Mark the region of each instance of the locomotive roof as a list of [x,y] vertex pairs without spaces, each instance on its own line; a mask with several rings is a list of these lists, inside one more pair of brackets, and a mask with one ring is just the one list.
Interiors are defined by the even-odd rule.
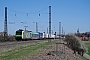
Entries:
[[20,29],[15,32],[20,32],[25,30]]

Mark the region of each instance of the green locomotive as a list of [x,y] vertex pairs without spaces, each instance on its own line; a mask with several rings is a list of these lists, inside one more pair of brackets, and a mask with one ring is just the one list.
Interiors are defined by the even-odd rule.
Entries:
[[34,32],[25,30],[25,31],[20,29],[16,31],[15,38],[17,41],[23,40],[27,40],[38,39],[40,38],[40,34],[38,32]]

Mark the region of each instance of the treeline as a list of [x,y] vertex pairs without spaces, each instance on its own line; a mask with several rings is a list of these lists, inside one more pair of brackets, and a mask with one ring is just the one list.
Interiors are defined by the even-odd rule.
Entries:
[[76,37],[77,36],[82,40],[90,40],[90,32],[86,32],[84,33],[75,33]]
[[12,41],[15,41],[15,36],[9,36],[3,37],[5,36],[0,36],[0,42]]
[[85,37],[90,37],[90,32],[87,32],[83,33],[75,33],[76,36],[80,37],[87,36]]

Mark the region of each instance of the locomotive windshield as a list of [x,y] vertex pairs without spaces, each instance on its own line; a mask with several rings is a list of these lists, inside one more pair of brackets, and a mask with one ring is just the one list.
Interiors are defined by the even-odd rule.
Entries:
[[22,35],[22,31],[16,31],[16,35]]

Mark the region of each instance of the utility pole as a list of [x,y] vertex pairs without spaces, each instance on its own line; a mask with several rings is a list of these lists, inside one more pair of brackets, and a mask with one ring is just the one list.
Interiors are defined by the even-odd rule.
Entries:
[[64,32],[64,39],[65,37],[65,30]]
[[59,22],[59,39],[60,41],[61,33],[61,22]]
[[52,33],[53,35],[53,31],[52,29]]
[[62,28],[62,37],[63,35],[63,26]]
[[[49,39],[51,36],[51,6],[49,6]],[[51,43],[51,40],[50,41]]]
[[32,22],[35,23],[36,23],[36,32],[38,32],[38,23],[36,22]]
[[5,7],[5,16],[4,27],[4,41],[8,35],[7,30],[7,7]]
[[36,32],[38,32],[38,23],[36,21]]
[[48,33],[48,26],[47,28],[47,35]]

